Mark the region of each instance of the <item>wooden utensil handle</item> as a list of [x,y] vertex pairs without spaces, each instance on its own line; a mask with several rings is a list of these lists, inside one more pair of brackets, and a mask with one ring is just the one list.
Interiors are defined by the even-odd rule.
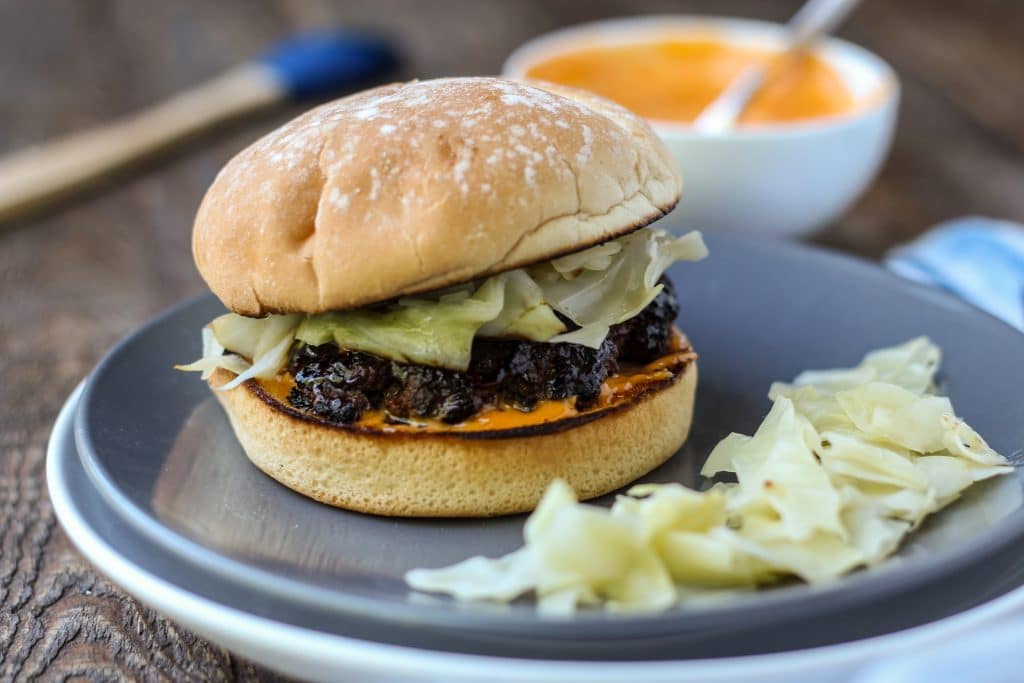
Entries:
[[61,197],[82,185],[227,119],[259,109],[279,101],[285,96],[281,85],[268,68],[257,62],[237,67],[206,83],[111,123],[15,153],[0,161],[0,221],[9,219]]

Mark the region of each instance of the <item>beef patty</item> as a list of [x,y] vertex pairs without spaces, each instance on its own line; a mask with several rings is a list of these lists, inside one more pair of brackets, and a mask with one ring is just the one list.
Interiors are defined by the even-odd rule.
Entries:
[[667,354],[678,307],[671,281],[662,277],[663,290],[639,315],[613,327],[601,347],[596,349],[569,343],[552,343],[479,338],[474,340],[471,363],[465,372],[420,365],[395,362],[368,353],[342,349],[331,343],[317,346],[299,345],[292,352],[288,368],[296,383],[287,400],[295,407],[313,413],[327,421],[344,424],[356,421],[370,408],[383,408],[390,419],[397,421],[413,418],[434,418],[453,424],[469,418],[487,404],[506,403],[528,412],[543,400],[575,397],[577,409],[593,407],[608,376],[617,373],[620,362],[647,363]]

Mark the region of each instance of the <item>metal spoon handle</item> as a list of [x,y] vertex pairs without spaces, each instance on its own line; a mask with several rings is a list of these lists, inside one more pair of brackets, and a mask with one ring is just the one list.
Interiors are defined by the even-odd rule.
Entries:
[[[694,121],[693,125],[696,130],[705,134],[720,134],[732,128],[750,100],[760,87],[767,73],[768,63],[758,63],[744,69],[714,101],[706,107]],[[808,0],[791,19],[787,26],[789,31],[785,48],[780,56],[787,56],[800,52],[820,37],[830,32],[841,23],[860,0]]]
[[808,0],[791,19],[788,25],[790,33],[786,52],[798,51],[815,42],[818,38],[831,32],[843,21],[859,2],[859,0]]

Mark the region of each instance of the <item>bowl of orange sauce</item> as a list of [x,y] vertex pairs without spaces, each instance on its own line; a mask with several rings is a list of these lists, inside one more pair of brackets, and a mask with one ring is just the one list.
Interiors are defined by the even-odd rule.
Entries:
[[[687,228],[739,230],[771,236],[794,236],[810,233],[836,219],[858,198],[879,170],[891,143],[899,100],[899,83],[893,71],[882,59],[860,47],[838,39],[825,39],[810,52],[796,57],[779,57],[785,42],[785,26],[766,22],[727,18],[662,16],[608,20],[564,29],[532,40],[511,53],[503,68],[504,76],[544,80],[592,90],[647,118],[683,168],[684,195],[674,215]],[[768,76],[734,128],[723,134],[704,134],[694,129],[691,122],[744,69],[756,62],[768,64]]]

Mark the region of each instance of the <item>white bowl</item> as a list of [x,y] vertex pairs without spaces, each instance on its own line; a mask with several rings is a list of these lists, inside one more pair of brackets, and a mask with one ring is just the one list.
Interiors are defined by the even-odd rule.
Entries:
[[[686,124],[654,120],[649,121],[677,159],[684,175],[684,193],[674,217],[691,228],[740,230],[771,236],[805,235],[837,218],[864,190],[876,174],[891,144],[899,97],[899,83],[888,63],[866,50],[843,40],[827,39],[815,52],[838,71],[853,95],[856,104],[850,112],[837,116],[790,123],[746,125],[720,135],[702,135]],[[552,56],[590,46],[640,42],[712,33],[722,40],[739,45],[778,49],[783,45],[785,27],[775,23],[727,18],[663,16],[607,20],[568,28],[533,39],[513,52],[502,67],[504,76],[522,78],[531,66]]]

